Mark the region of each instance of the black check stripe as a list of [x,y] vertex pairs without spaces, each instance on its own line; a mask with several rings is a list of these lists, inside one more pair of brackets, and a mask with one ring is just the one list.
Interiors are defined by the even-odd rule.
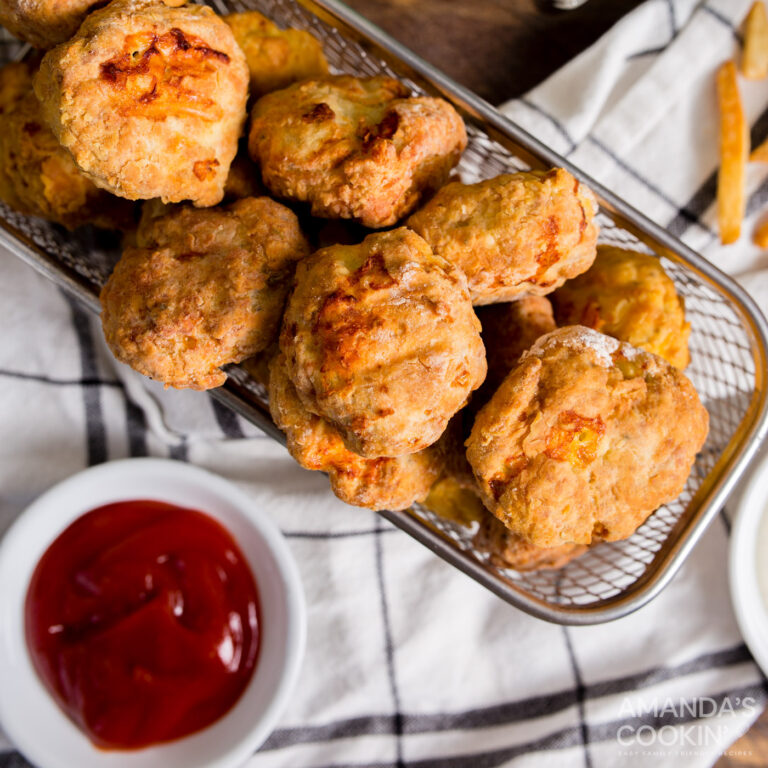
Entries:
[[[405,715],[402,719],[402,734],[463,730],[520,722],[555,713],[576,704],[576,691],[569,690],[553,696],[531,698],[498,706],[445,715]],[[655,668],[642,673],[584,686],[584,698],[590,700],[653,685],[702,671],[724,668],[752,660],[744,645],[699,657],[673,668]],[[584,744],[583,725],[579,724],[527,742],[496,750],[451,758],[447,757],[407,762],[408,768],[494,768],[520,755],[538,751],[575,747]],[[264,745],[262,751],[309,743],[320,743],[335,739],[397,733],[397,726],[392,715],[372,715],[339,721],[330,725],[276,730]],[[615,740],[620,727],[647,725],[657,728],[666,725],[683,725],[696,719],[691,712],[696,708],[686,708],[684,717],[675,717],[669,710],[658,714],[648,712],[633,718],[625,718],[597,725],[587,725],[586,741],[593,744]],[[752,698],[757,703],[765,702],[768,695],[768,683],[763,682],[709,696],[717,704]],[[29,764],[16,750],[0,754],[0,768],[29,768]],[[355,764],[354,768],[375,768],[384,764],[396,768],[396,763],[379,763]],[[503,720],[490,715],[504,711]],[[342,764],[322,768],[345,768]]]
[[726,16],[717,10],[705,3],[700,6],[701,10],[708,14],[730,30],[736,40],[740,45],[743,44],[743,36],[737,26]]
[[[471,730],[519,723],[558,713],[578,704],[579,696],[574,687],[556,693],[457,712],[416,715],[404,713],[402,717],[402,731],[404,735],[457,730]],[[697,657],[674,667],[655,667],[638,673],[583,686],[583,701],[589,701],[649,687],[709,670],[724,669],[751,661],[752,657],[745,645],[740,644],[731,648]],[[370,715],[336,721],[325,725],[277,729],[269,738],[261,750],[279,749],[299,744],[368,735],[395,734],[395,724],[393,715]],[[574,744],[583,744],[581,730]]]
[[96,377],[90,378],[85,378],[67,379],[51,377],[39,374],[4,369],[0,369],[0,377],[4,377],[43,384],[58,387],[68,387],[72,386],[87,387],[101,386],[122,389],[123,387],[122,383],[116,380],[109,380]]
[[232,439],[241,439],[245,438],[245,434],[236,413],[218,401],[211,398],[207,398],[212,407],[217,422],[225,437]]
[[18,751],[11,751],[10,752],[0,753],[0,768],[34,768]]
[[377,517],[376,521],[374,541],[376,578],[379,594],[383,628],[385,660],[388,679],[394,712],[392,719],[396,753],[396,768],[404,768],[402,749],[403,719],[396,676],[394,652],[391,623],[383,564],[383,550],[381,533],[385,530],[381,518]]
[[[705,180],[689,200],[668,222],[666,227],[673,234],[678,237],[682,236],[688,229],[692,223],[698,223],[700,218],[715,201],[717,188],[717,172],[715,169]],[[768,108],[766,108],[752,125],[750,132],[750,146],[756,147],[768,138]],[[768,190],[764,190],[765,182],[750,197],[747,203],[747,213],[753,213],[757,205],[768,197]]]
[[564,126],[560,121],[527,98],[523,97],[518,100],[532,111],[546,119],[566,141],[568,145],[568,149],[563,153],[567,156],[577,147],[577,143],[572,138]]
[[125,401],[129,450],[130,456],[135,457],[147,456],[149,452],[147,442],[147,424],[145,415],[143,411],[130,397],[127,391],[123,389],[125,396]]
[[563,626],[562,631],[569,660],[574,677],[577,709],[579,720],[579,729],[581,738],[581,742],[584,748],[584,764],[585,768],[592,768],[592,760],[589,745],[590,741],[586,718],[585,703],[585,688],[580,669],[573,647],[570,636],[568,627]]
[[[106,429],[103,414],[100,387],[83,387],[83,394],[86,422],[87,465],[92,465],[104,462],[108,459]],[[76,335],[80,352],[82,377],[86,380],[99,379],[97,366],[93,333],[89,315],[69,294],[64,294],[70,307],[72,320]]]
[[[648,179],[616,154],[605,144],[592,136],[588,136],[587,141],[595,146],[615,163],[621,169],[673,209],[677,209],[679,205],[656,184]],[[707,231],[712,231],[700,222],[699,217],[686,206],[677,210],[677,214],[687,220],[688,225],[697,224]]]
[[345,531],[282,531],[283,535],[288,538],[299,539],[321,539],[350,538],[366,536],[378,536],[389,533],[397,533],[399,529],[392,527],[391,528],[355,530]]

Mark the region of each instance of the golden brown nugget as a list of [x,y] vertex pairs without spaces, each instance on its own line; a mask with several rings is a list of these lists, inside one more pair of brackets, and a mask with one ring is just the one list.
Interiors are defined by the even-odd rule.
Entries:
[[290,210],[268,198],[247,198],[222,209],[198,210],[185,205],[145,224],[141,238],[144,247],[127,248],[101,293],[102,322],[106,339],[115,356],[141,373],[175,388],[205,389],[222,385],[227,376],[219,367],[249,358],[268,346],[277,334],[279,321],[296,262],[308,254],[308,246],[300,230],[296,216]]
[[555,547],[570,543],[587,545],[597,540],[615,541],[630,536],[657,507],[677,497],[683,489],[697,453],[706,439],[709,417],[689,379],[663,359],[580,325],[558,329],[538,340],[478,414],[467,444],[467,454],[485,504],[509,529],[539,547]]
[[160,0],[114,0],[108,6],[89,15],[74,38],[45,54],[35,81],[35,91],[42,104],[44,117],[61,143],[71,152],[77,164],[96,185],[129,200],[159,198],[166,202],[191,201],[199,207],[219,203],[245,118],[248,74],[244,56],[227,25],[207,7],[200,5],[167,6]]
[[76,166],[70,154],[59,143],[43,120],[39,103],[31,90],[32,74],[30,67],[24,63],[14,63],[0,69],[0,199],[13,209],[23,214],[37,216],[73,229],[87,223],[106,228],[126,228],[133,224],[133,206],[130,202],[116,198],[94,186]]
[[320,42],[307,31],[290,28],[282,30],[272,21],[256,11],[228,14],[222,18],[231,28],[237,42],[245,54],[250,74],[250,95],[257,98],[267,93],[284,88],[297,81],[322,77],[328,75],[329,67]]
[[13,35],[40,49],[48,49],[72,37],[92,7],[99,4],[99,0],[0,0],[0,24]]
[[555,292],[552,297],[559,325],[584,325],[661,356],[682,371],[690,361],[688,345],[690,326],[685,317],[683,300],[678,296],[673,282],[666,273],[656,257],[611,246],[599,246],[596,260],[587,272],[569,281]]
[[539,337],[556,329],[551,302],[547,298],[538,296],[529,296],[510,302],[479,307],[476,312],[482,326],[482,336],[488,363],[488,374],[481,388],[472,399],[472,404],[476,409],[490,398],[506,376],[517,364],[521,355],[531,347]]
[[466,133],[462,119],[448,102],[434,98],[408,98],[409,91],[396,80],[382,76],[363,79],[347,76],[335,76],[321,80],[301,82],[261,98],[253,108],[249,144],[250,155],[260,164],[264,183],[274,194],[284,198],[311,203],[312,215],[327,218],[352,218],[371,228],[380,228],[394,224],[413,209],[424,194],[441,186],[466,145]]
[[473,543],[477,550],[488,554],[490,563],[496,567],[506,569],[510,568],[520,572],[561,568],[587,551],[588,547],[583,545],[566,543],[553,547],[538,547],[511,531],[489,512],[485,512],[480,521],[479,527],[473,538]]
[[269,385],[270,410],[276,425],[286,434],[288,450],[300,465],[307,469],[327,472],[334,494],[346,503],[375,510],[390,509],[395,510],[404,509],[423,499],[442,472],[443,458],[439,445],[433,445],[419,452],[393,458],[364,458],[346,448],[339,431],[324,419],[306,410],[288,375],[283,354],[279,354],[270,362]]
[[426,239],[434,251],[462,269],[467,276],[473,303],[479,305],[513,300],[523,295],[545,295],[590,267],[594,259],[599,228],[595,220],[597,204],[592,192],[564,169],[554,169],[548,172],[528,172],[502,175],[471,185],[454,182],[443,187],[427,204],[408,219],[407,225]]
[[486,363],[477,320],[471,306],[463,273],[433,253],[423,239],[404,227],[387,232],[370,235],[357,246],[334,246],[318,251],[297,267],[295,287],[285,311],[280,341],[290,376],[306,409],[330,422],[340,432],[347,448],[367,458],[390,457],[418,451],[437,441],[451,419],[486,375]]

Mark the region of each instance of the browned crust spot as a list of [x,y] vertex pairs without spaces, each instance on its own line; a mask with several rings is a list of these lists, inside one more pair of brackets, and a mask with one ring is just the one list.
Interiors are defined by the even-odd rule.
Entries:
[[400,120],[399,114],[394,110],[386,113],[378,125],[365,129],[362,136],[362,145],[365,152],[369,151],[377,140],[390,140],[395,134],[399,128]]
[[217,159],[213,158],[213,159],[202,160],[194,163],[193,170],[194,175],[201,181],[214,177],[220,164]]
[[321,102],[316,104],[307,112],[302,115],[302,121],[310,124],[324,122],[332,119],[336,116],[333,110],[328,104]]
[[196,54],[197,58],[213,58],[229,64],[230,58],[226,53],[211,48],[195,37],[189,38],[179,28],[174,28],[164,35],[151,34],[144,50],[139,54],[143,35],[130,35],[126,37],[126,48],[133,49],[100,64],[100,76],[117,87],[124,88],[129,77],[149,73],[153,57],[162,56],[161,51],[167,51],[170,55],[180,52]]

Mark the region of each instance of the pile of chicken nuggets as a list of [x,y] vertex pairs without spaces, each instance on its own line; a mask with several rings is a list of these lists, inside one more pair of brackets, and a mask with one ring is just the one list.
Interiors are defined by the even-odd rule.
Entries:
[[559,568],[598,542],[627,538],[661,505],[680,495],[709,428],[707,413],[686,374],[690,327],[672,281],[653,255],[598,245],[597,200],[588,188],[565,169],[511,173],[468,185],[450,176],[468,142],[464,121],[451,104],[441,98],[415,97],[395,78],[331,74],[320,43],[306,31],[282,29],[255,11],[221,17],[208,7],[175,0],[116,0],[95,8],[90,0],[0,0],[0,22],[42,52],[0,71],[0,198],[12,208],[71,229],[87,224],[123,230],[124,250],[101,294],[103,334],[118,360],[167,386],[202,390],[224,384],[227,364],[244,362],[266,376],[272,415],[300,466],[327,473],[334,494],[347,503],[372,509],[405,509],[417,501],[474,529],[474,545],[500,568]]

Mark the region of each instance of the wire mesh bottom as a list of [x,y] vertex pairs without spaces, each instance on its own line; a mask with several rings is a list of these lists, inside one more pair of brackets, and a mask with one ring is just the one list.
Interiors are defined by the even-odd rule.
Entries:
[[[432,549],[447,545],[482,567],[486,575],[496,582],[495,590],[513,603],[515,593],[537,599],[552,607],[596,607],[616,597],[653,571],[660,554],[679,535],[693,498],[739,429],[746,415],[756,387],[756,371],[753,344],[750,333],[730,299],[683,264],[663,258],[663,263],[685,300],[687,316],[691,324],[691,363],[687,371],[711,416],[710,434],[680,497],[656,511],[634,535],[625,541],[599,545],[560,570],[523,573],[500,569],[490,563],[487,555],[474,549],[471,530],[436,515],[418,505],[407,513],[425,525],[425,536],[443,540]],[[95,291],[104,283],[119,254],[117,236],[85,228],[73,234],[41,220],[22,216],[0,205],[4,227],[21,240],[28,239],[56,260],[85,278]],[[293,0],[214,0],[210,3],[219,13],[258,9],[281,25],[307,29],[322,41],[333,71],[365,75],[385,74],[399,77],[389,65]],[[465,183],[527,168],[525,163],[475,125],[468,125],[469,143],[457,171]],[[601,242],[647,250],[633,235],[601,213]],[[240,367],[231,366],[227,373],[257,403],[266,406],[266,392]],[[0,39],[0,52],[5,62],[23,55],[23,47],[5,34]],[[424,91],[410,79],[400,76],[417,93]]]

